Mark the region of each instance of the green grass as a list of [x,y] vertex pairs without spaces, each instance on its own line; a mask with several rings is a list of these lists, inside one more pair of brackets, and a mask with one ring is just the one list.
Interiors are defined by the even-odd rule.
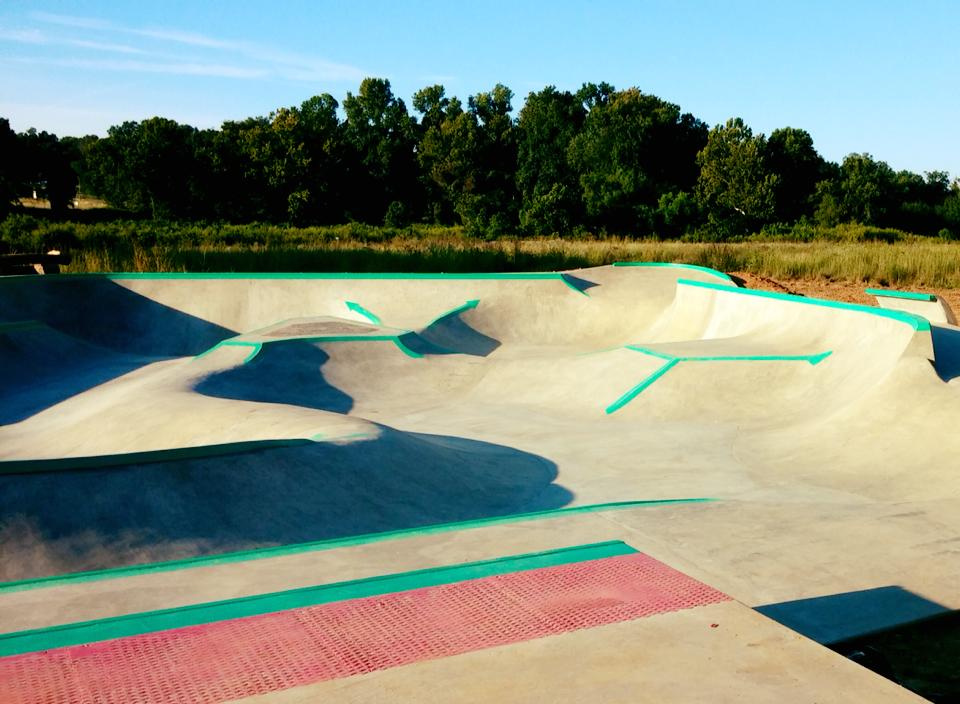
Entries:
[[786,241],[784,233],[764,232],[735,243],[705,243],[584,235],[568,238],[505,238],[491,241],[467,237],[461,229],[419,225],[406,228],[375,227],[359,224],[300,228],[272,225],[213,225],[154,222],[57,223],[14,215],[0,224],[0,247],[14,252],[68,249],[74,257],[66,272],[159,271],[315,272],[319,271],[450,272],[541,271],[597,266],[620,260],[677,262],[706,266],[728,272],[746,272],[781,280],[824,279],[882,286],[960,288],[960,244],[859,225],[844,225],[831,229],[789,230],[804,241]]

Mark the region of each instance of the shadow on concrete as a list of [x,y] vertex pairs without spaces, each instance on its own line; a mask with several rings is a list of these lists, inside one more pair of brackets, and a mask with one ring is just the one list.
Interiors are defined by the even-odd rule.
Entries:
[[486,357],[501,345],[500,341],[475,330],[458,314],[446,316],[436,321],[416,335],[404,336],[404,342],[410,349],[421,354],[464,354],[473,356]]
[[64,277],[30,277],[4,282],[0,286],[0,322],[11,320],[36,320],[77,339],[122,353],[155,357],[188,356],[199,354],[226,338],[234,336],[236,332],[159,303],[132,291],[105,277],[85,276],[80,278]]
[[89,389],[125,374],[155,360],[121,354],[85,343],[44,326],[37,328],[0,332],[0,425],[16,423]]
[[935,356],[934,367],[942,380],[949,381],[960,376],[960,331],[943,327],[932,325],[931,330]]
[[960,640],[960,612],[954,611],[916,622],[833,644],[831,649],[884,677],[901,685],[930,701],[944,704],[960,702]]
[[785,602],[757,607],[757,611],[790,628],[818,642],[828,644],[949,612],[945,607],[898,586],[887,586],[877,588]]
[[321,367],[330,359],[329,355],[314,343],[296,340],[266,343],[259,354],[246,364],[212,374],[194,387],[197,392],[211,396],[228,399],[293,405],[345,414],[353,408],[353,399],[325,381]]
[[569,504],[574,494],[556,483],[557,466],[544,458],[509,447],[455,437],[405,433],[382,427],[378,438],[342,444],[322,443],[201,459],[44,474],[0,476],[0,543],[4,556],[2,577],[8,580],[278,544],[295,543],[556,508]]
[[235,332],[155,302],[102,277],[63,278],[38,276],[6,281],[0,283],[0,322],[37,321],[38,326],[0,330],[0,425],[19,422],[73,396],[151,363],[171,357],[199,354]]
[[571,286],[582,293],[592,288],[599,286],[598,283],[581,278],[569,273],[563,273],[563,276],[566,282]]

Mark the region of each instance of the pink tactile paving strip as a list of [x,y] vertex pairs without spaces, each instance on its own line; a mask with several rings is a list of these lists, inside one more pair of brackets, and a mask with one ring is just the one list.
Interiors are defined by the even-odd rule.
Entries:
[[643,554],[635,553],[418,589],[128,637],[84,646],[74,646],[0,659],[0,698],[4,703],[115,702],[119,704],[201,702],[220,702],[492,647],[726,601],[729,597]]

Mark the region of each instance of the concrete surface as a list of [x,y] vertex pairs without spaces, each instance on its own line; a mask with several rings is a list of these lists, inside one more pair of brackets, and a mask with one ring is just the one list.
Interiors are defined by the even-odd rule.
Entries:
[[[724,278],[694,268],[599,267],[565,277],[21,277],[0,280],[0,579],[10,580],[623,500],[712,497],[710,502],[637,507],[432,534],[295,555],[0,593],[2,632],[619,538],[823,644],[960,607],[960,337],[950,325],[726,289]],[[787,699],[805,701],[856,666],[835,661],[805,640],[791,668],[812,658],[799,675],[765,651],[733,681],[757,687],[747,699],[805,683]],[[456,677],[458,662],[499,658],[494,650],[396,669],[418,668],[408,684],[393,684],[391,671],[323,685],[317,693],[370,701],[429,678]],[[639,629],[645,640],[656,618],[516,646],[534,662],[556,647],[572,660],[582,649],[628,659],[632,651],[613,646],[593,651],[594,631]],[[629,676],[649,683],[663,663],[653,657]],[[688,681],[673,700],[710,697]],[[741,616],[762,632],[766,619],[744,607]],[[686,648],[663,650],[662,660],[681,657]],[[763,642],[776,650],[789,630]]]

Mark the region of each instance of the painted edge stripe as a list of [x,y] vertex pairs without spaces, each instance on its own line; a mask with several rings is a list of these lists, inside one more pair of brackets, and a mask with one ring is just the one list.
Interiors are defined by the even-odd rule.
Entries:
[[318,435],[310,438],[292,438],[255,440],[125,453],[62,458],[15,460],[0,460],[0,475],[53,472],[111,467],[123,465],[177,461],[226,455],[246,452],[306,445],[317,441]]
[[586,290],[576,285],[573,280],[575,279],[583,281],[584,280],[566,273],[560,273],[560,280],[569,288],[579,294],[589,298],[589,295]]
[[347,537],[214,554],[161,562],[147,563],[0,583],[0,593],[59,586],[66,584],[122,578],[144,574],[214,566],[253,560],[281,557],[308,552],[328,550],[441,533],[588,513],[680,504],[695,504],[717,501],[711,497],[626,501],[605,503],[444,523]]
[[853,311],[890,319],[907,324],[916,331],[930,331],[930,325],[928,321],[920,316],[902,311],[866,306],[862,305],[774,292],[742,288],[681,278],[677,280],[677,284],[710,289],[728,293],[752,296],[803,304]]
[[635,549],[620,540],[590,544],[449,566],[444,566],[225,600],[138,613],[10,633],[0,635],[0,657],[90,643],[143,634],[259,615],[335,602],[381,595],[483,578],[498,575],[636,553]]
[[248,346],[255,348],[243,361],[242,365],[252,361],[261,351],[263,345],[275,345],[287,342],[305,342],[324,343],[386,341],[391,342],[406,355],[412,358],[422,358],[423,355],[411,349],[405,345],[401,338],[411,333],[404,333],[400,335],[342,335],[320,336],[297,336],[265,340],[257,342],[232,339],[221,341],[209,349],[195,356],[194,359],[200,359],[210,354],[220,347],[229,346]]
[[831,350],[816,354],[798,355],[730,355],[700,356],[682,356],[672,355],[638,345],[627,345],[625,348],[665,360],[675,360],[685,362],[749,361],[805,361],[815,366],[833,354]]
[[368,320],[375,325],[383,325],[382,320],[376,315],[358,303],[351,301],[345,301],[346,307],[350,310],[360,315]]
[[670,370],[679,363],[680,359],[672,359],[666,362],[662,366],[624,394],[611,404],[605,410],[606,414],[612,414],[627,404]]
[[14,322],[0,323],[0,334],[4,334],[26,330],[39,329],[45,327],[45,326],[42,322],[34,320],[28,320],[24,321],[18,321]]
[[879,297],[895,298],[931,302],[935,302],[938,298],[933,294],[883,289],[868,288],[864,290],[867,294]]
[[424,328],[425,329],[430,327],[448,318],[456,316],[469,310],[477,308],[480,302],[480,299],[471,299],[461,305],[442,313],[429,322]]
[[703,266],[690,264],[669,262],[645,262],[620,261],[613,262],[612,266],[617,267],[658,267],[679,268],[700,271],[717,277],[728,282],[733,283],[733,279],[727,274],[715,269]]
[[[50,278],[62,281],[84,278],[104,278],[112,280],[157,279],[205,280],[216,279],[250,279],[363,280],[540,280],[562,279],[562,272],[490,272],[486,273],[404,272],[249,272],[111,272],[89,273],[62,273]],[[19,276],[0,277],[0,281],[7,280],[35,280],[43,277],[25,275]]]

